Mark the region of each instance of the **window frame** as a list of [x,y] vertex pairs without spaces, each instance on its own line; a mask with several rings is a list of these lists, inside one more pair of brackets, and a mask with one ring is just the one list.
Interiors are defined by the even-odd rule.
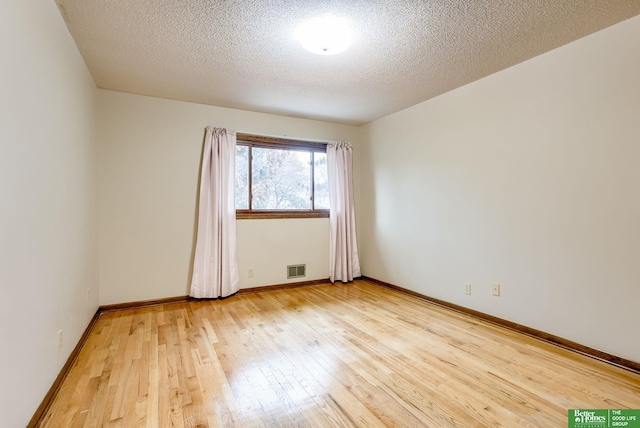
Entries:
[[258,210],[252,209],[252,148],[259,148],[288,150],[303,150],[312,153],[326,153],[328,143],[261,136],[253,135],[249,134],[237,133],[236,138],[236,146],[249,146],[248,167],[248,175],[249,209],[236,209],[236,219],[272,219],[295,218],[329,218],[330,209],[314,209],[315,199],[315,166],[314,157],[312,157],[310,176],[311,182],[311,209],[307,210]]

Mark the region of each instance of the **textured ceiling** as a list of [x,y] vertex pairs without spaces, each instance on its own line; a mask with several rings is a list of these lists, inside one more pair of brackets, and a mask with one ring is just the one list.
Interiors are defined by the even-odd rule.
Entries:
[[[640,0],[338,0],[334,1],[274,0],[58,0],[59,9],[98,87],[112,90],[212,105],[353,124],[362,124],[418,103],[548,51],[640,13]],[[349,51],[333,56],[319,56],[305,51],[294,38],[295,31],[301,21],[326,13],[348,18],[353,30],[353,42]]]

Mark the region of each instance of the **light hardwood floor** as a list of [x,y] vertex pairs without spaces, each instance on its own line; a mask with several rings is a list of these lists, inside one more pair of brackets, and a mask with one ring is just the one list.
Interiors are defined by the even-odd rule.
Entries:
[[219,301],[189,302],[102,314],[42,423],[48,427],[147,427],[355,426],[452,427],[567,427],[567,409],[640,408],[640,376],[517,333],[361,280],[349,285],[325,285],[236,296]]

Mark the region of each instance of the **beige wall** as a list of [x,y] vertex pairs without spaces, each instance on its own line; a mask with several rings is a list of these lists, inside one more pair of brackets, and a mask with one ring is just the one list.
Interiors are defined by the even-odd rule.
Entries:
[[[3,386],[0,390],[0,425],[4,427],[26,426],[87,326],[98,306],[97,187],[97,146],[94,129],[95,97],[97,91],[53,1],[3,0],[0,5],[0,201],[0,377]],[[57,350],[57,331],[63,329],[63,346]]]
[[[361,224],[364,274],[432,296],[554,334],[640,362],[640,261],[640,83],[640,16],[429,101],[371,123],[364,130],[367,143],[363,152],[362,194],[364,213]],[[491,283],[501,283],[502,297],[491,297]],[[472,296],[465,296],[463,283],[472,283]]]
[[[100,131],[100,304],[107,304],[185,295],[188,291],[194,242],[198,176],[205,125],[231,128],[241,132],[322,140],[349,140],[358,148],[360,128],[351,126],[236,110],[99,90]],[[237,228],[238,238],[238,259],[242,288],[289,282],[286,278],[286,264],[307,263],[307,279],[328,278],[328,219],[297,219],[292,220],[239,220]],[[254,278],[248,278],[248,268],[254,268]]]

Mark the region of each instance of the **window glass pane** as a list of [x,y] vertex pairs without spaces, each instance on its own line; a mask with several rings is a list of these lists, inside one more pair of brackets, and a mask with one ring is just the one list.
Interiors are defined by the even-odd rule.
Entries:
[[311,153],[307,151],[300,151],[264,148],[258,148],[254,147],[252,151],[253,155],[252,166],[252,198],[252,209],[260,210],[311,209],[311,188],[310,171]]
[[329,194],[327,174],[327,158],[326,153],[315,152],[314,155],[314,182],[315,190],[314,199],[314,209],[329,209]]
[[248,172],[249,164],[249,146],[236,145],[236,186],[235,199],[236,209],[249,209],[249,170]]

